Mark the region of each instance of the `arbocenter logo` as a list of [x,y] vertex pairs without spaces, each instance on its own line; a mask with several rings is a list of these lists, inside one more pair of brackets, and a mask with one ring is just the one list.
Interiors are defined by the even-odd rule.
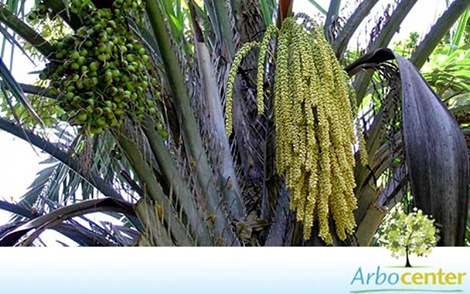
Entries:
[[416,208],[406,212],[400,205],[391,213],[382,226],[379,244],[391,251],[393,258],[405,257],[404,266],[359,266],[355,271],[351,272],[350,285],[350,293],[464,293],[467,272],[452,270],[445,266],[413,266],[409,256],[413,254],[420,257],[428,256],[439,240],[439,231],[434,224],[434,220]]
[[467,276],[467,272],[460,272],[448,271],[442,268],[435,269],[430,267],[412,268],[408,268],[384,267],[378,266],[374,269],[367,269],[360,266],[356,271],[350,282],[351,289],[350,293],[407,293],[415,292],[422,293],[464,293],[463,286],[466,281]]

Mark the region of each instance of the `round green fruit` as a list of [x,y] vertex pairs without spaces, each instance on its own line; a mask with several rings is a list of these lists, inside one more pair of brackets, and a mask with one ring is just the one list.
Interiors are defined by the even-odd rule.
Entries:
[[91,71],[97,71],[99,67],[99,64],[96,62],[92,62],[89,67]]
[[69,100],[72,99],[74,99],[72,98],[76,95],[72,92],[68,92],[65,96],[65,98]]
[[84,65],[86,62],[86,58],[82,56],[80,56],[77,61],[78,64],[80,65]]
[[102,127],[106,125],[106,121],[102,118],[98,118],[96,122],[98,126]]
[[74,70],[79,70],[80,69],[80,65],[79,64],[74,62],[74,63],[71,64],[71,68]]
[[91,128],[90,130],[91,134],[93,134],[98,135],[102,133],[103,129],[100,127],[96,128]]
[[87,114],[86,113],[82,113],[78,115],[77,118],[78,121],[83,123],[85,122],[87,118]]
[[61,52],[57,52],[55,55],[55,58],[58,59],[63,59],[65,57]]
[[114,96],[115,95],[118,93],[118,89],[115,87],[111,87],[109,90],[110,95]]
[[74,59],[78,59],[80,56],[79,52],[75,51],[73,51],[70,55],[71,58]]
[[95,33],[98,33],[102,31],[103,27],[99,24],[98,24],[93,27],[95,28],[93,28]]

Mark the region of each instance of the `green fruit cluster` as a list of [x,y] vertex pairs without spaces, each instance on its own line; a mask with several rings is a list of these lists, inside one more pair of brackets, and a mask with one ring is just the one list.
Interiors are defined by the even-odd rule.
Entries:
[[[146,93],[156,82],[151,73],[153,67],[147,50],[137,38],[133,35],[127,22],[128,18],[140,19],[144,8],[141,1],[125,0],[115,0],[112,9],[99,9],[85,1],[73,0],[71,4],[70,11],[77,14],[84,24],[72,34],[66,36],[54,43],[55,53],[50,59],[51,61],[40,74],[40,79],[49,80],[50,90],[58,94],[59,105],[65,112],[61,119],[69,122],[73,125],[87,126],[92,133],[98,134],[107,129],[120,126],[127,117],[137,122],[141,121],[146,114],[156,116],[157,112],[154,100],[146,99]],[[46,17],[49,13],[40,2],[35,16]]]
[[30,22],[35,22],[40,19],[51,18],[53,17],[52,10],[51,10],[47,7],[43,1],[41,1],[37,6],[37,8],[30,13],[27,17],[27,20]]

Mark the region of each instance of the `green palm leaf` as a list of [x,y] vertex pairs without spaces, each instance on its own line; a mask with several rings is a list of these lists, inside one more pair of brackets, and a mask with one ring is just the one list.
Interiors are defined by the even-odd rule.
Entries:
[[[0,57],[0,77],[9,91],[10,91],[15,98],[19,100],[28,111],[35,119],[43,124],[42,120],[40,118],[32,106],[31,103],[24,93],[19,85],[14,78]],[[5,99],[9,99],[8,95]]]

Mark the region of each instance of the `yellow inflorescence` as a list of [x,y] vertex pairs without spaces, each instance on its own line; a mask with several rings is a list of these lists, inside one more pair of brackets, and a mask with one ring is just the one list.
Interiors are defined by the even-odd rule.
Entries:
[[[314,27],[309,33],[292,18],[286,18],[283,23],[278,37],[276,59],[274,112],[275,116],[277,173],[286,175],[286,182],[291,194],[291,209],[296,212],[298,221],[304,225],[304,239],[309,239],[314,221],[319,223],[319,236],[328,244],[333,244],[333,239],[330,230],[330,217],[334,222],[337,236],[341,241],[354,232],[356,225],[353,213],[357,205],[354,193],[355,184],[354,173],[355,159],[352,147],[358,142],[361,149],[361,162],[366,165],[367,157],[359,124],[355,125],[354,119],[356,108],[355,99],[348,87],[347,78],[320,28]],[[276,30],[270,28],[262,42],[258,67],[258,111],[262,112],[264,107],[263,98],[263,85],[265,56],[270,37]],[[232,83],[242,56],[255,45],[249,43],[238,54],[230,73]],[[231,102],[227,109],[227,132],[231,133]],[[227,104],[231,98],[232,86],[229,81]]]
[[284,21],[279,36],[276,60],[275,110],[277,145],[277,172],[286,174],[286,181],[291,193],[291,209],[297,212],[297,220],[304,224],[304,239],[311,238],[311,227],[316,220],[319,225],[319,235],[328,245],[333,243],[329,222],[330,216],[334,221],[337,237],[342,240],[354,231],[356,225],[353,212],[356,208],[356,199],[353,191],[355,186],[354,173],[355,160],[352,147],[356,142],[356,130],[348,86],[342,69],[321,30],[315,26],[310,33],[296,23],[295,19],[289,18]]

